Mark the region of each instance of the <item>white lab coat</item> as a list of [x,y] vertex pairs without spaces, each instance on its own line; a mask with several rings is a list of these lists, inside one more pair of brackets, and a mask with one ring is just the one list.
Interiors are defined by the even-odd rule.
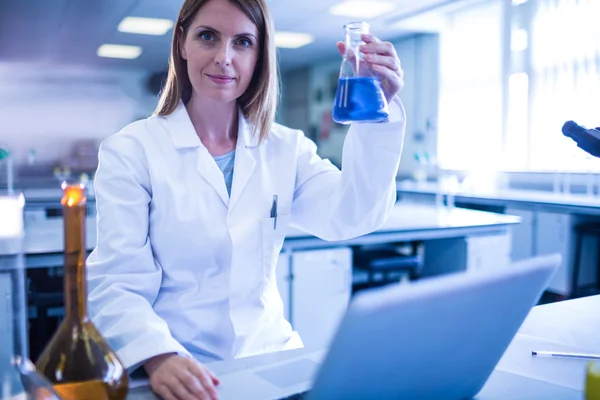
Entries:
[[[396,199],[395,179],[401,154],[405,125],[405,115],[400,99],[391,103],[390,123],[352,125],[346,138],[343,151],[342,172],[316,154],[316,146],[299,131],[275,124],[268,140],[260,144],[251,136],[245,120],[240,116],[232,189],[229,197],[221,171],[198,137],[183,104],[168,117],[152,117],[132,124],[103,141],[99,153],[99,165],[95,180],[97,215],[97,245],[87,261],[88,271],[89,312],[92,320],[127,368],[133,368],[154,355],[171,352],[190,355],[203,362],[219,359],[229,359],[299,347],[303,344],[284,317],[282,301],[276,285],[275,269],[287,224],[326,240],[341,240],[369,233],[379,228],[385,220]],[[278,197],[278,215],[276,229],[270,214],[275,193]]]

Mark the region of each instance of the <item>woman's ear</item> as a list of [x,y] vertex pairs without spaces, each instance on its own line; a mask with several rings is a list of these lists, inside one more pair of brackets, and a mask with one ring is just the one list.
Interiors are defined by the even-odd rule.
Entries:
[[187,53],[185,48],[186,36],[184,32],[182,27],[179,27],[179,39],[180,53],[183,59],[187,61]]

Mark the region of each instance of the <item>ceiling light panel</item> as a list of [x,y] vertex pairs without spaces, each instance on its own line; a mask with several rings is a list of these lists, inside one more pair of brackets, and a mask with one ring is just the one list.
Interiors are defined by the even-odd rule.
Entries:
[[369,19],[375,18],[393,11],[397,7],[393,2],[372,0],[346,0],[331,7],[329,11],[331,15],[354,18]]
[[96,54],[100,57],[113,58],[130,59],[134,59],[139,57],[142,52],[142,48],[138,46],[121,45],[109,44],[102,44],[98,49]]
[[314,38],[311,34],[293,32],[277,31],[275,34],[275,43],[276,47],[283,48],[287,48],[294,49],[302,47],[314,42]]
[[119,31],[127,33],[151,35],[161,36],[166,34],[174,25],[173,21],[166,19],[135,17],[127,17],[122,20],[118,27]]

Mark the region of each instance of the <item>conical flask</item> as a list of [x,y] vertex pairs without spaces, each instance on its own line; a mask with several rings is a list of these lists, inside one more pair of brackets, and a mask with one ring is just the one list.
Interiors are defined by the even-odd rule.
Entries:
[[364,59],[359,47],[363,44],[362,35],[369,33],[369,24],[362,22],[354,22],[344,26],[346,51],[341,66],[338,84],[332,116],[334,121],[341,124],[372,122],[380,122],[387,119],[389,114],[388,104],[382,89],[380,80]]
[[63,183],[64,194],[62,200],[64,223],[64,274],[65,318],[41,355],[37,363],[37,370],[41,373],[52,383],[55,390],[63,400],[120,400],[126,398],[128,387],[128,375],[122,364],[91,322],[87,314],[85,225],[86,211],[86,201],[83,184],[68,185]]

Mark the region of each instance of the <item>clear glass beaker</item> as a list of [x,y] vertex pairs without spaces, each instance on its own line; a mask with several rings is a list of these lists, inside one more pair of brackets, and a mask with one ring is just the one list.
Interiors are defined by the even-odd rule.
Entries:
[[26,330],[27,319],[25,303],[25,277],[23,249],[24,238],[23,217],[24,198],[20,196],[0,196],[0,336],[0,395],[2,399],[12,399],[27,398],[14,361],[16,357],[27,357],[27,337]]
[[27,305],[25,292],[24,231],[23,210],[25,202],[24,196],[0,196],[0,400],[61,400],[48,381],[36,371],[32,362],[28,359],[27,320]]
[[380,122],[386,120],[389,114],[388,104],[382,89],[380,80],[364,59],[359,47],[364,44],[361,35],[369,33],[369,24],[365,22],[354,22],[344,26],[346,51],[342,62],[334,106],[332,113],[333,120],[338,123],[343,124],[366,122]]

